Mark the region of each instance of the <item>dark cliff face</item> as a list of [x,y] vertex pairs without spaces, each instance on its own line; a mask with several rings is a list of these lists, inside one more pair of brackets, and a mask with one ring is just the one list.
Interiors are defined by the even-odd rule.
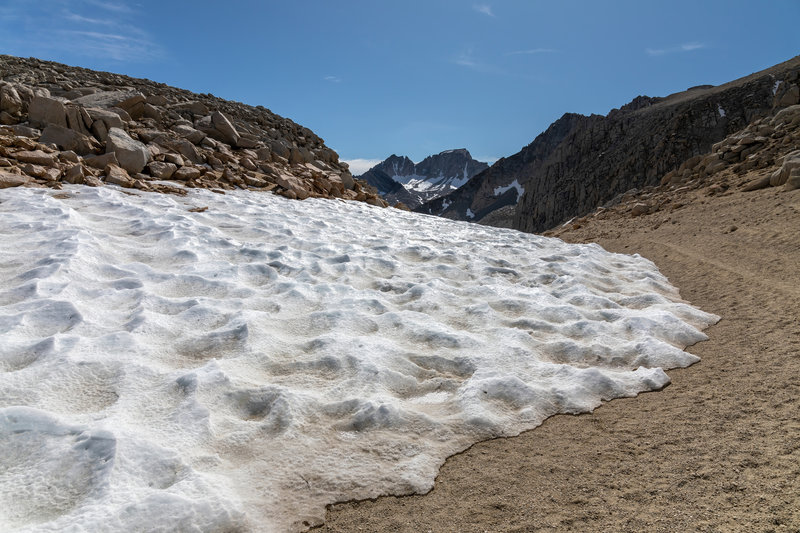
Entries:
[[640,96],[618,110],[613,110],[606,116],[565,114],[517,154],[502,159],[451,194],[420,206],[417,211],[463,220],[477,221],[501,208],[516,204],[512,227],[529,232],[538,232],[551,228],[573,217],[583,215],[629,189],[658,184],[662,176],[693,156],[709,152],[712,145],[780,106],[797,104],[799,57],[769,69],[717,87],[703,85],[663,98]]

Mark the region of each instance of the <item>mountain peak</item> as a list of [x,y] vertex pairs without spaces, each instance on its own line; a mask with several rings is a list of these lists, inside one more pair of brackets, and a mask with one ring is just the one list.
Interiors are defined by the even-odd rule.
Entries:
[[[437,154],[428,156],[419,163],[415,164],[407,157],[394,154],[359,177],[376,188],[389,202],[400,201],[412,208],[422,203],[449,193],[462,185],[472,177],[487,168],[488,164],[475,160],[466,148],[444,150]],[[399,191],[392,181],[401,184],[403,191]]]

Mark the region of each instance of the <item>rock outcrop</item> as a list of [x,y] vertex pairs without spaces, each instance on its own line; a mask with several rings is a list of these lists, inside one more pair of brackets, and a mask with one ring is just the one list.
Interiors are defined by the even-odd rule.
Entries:
[[[574,217],[586,214],[631,189],[658,185],[666,175],[677,183],[699,173],[709,175],[731,166],[767,165],[773,162],[750,158],[771,140],[777,143],[798,143],[795,137],[769,123],[782,109],[800,103],[800,56],[769,69],[717,87],[699,86],[664,98],[638,97],[629,104],[604,116],[566,114],[517,154],[500,160],[453,193],[422,206],[418,210],[457,219],[479,221],[497,210],[516,203],[512,226],[523,231],[536,232],[546,230]],[[730,138],[730,145],[716,146],[719,142],[755,123],[762,128],[738,139]]]
[[[394,154],[359,177],[376,188],[381,195],[391,204],[401,202],[411,208],[449,193],[461,186],[476,174],[488,168],[488,164],[475,160],[466,149],[446,150],[438,154],[429,156],[416,165],[407,157]],[[401,184],[400,189],[394,183]]]
[[106,183],[146,190],[184,194],[187,187],[204,187],[220,192],[237,188],[272,191],[291,198],[327,197],[363,201],[382,206],[388,205],[373,189],[353,179],[346,164],[311,131],[260,106],[254,107],[205,94],[197,94],[150,81],[37,60],[0,55],[0,170],[3,174],[2,186],[45,186],[59,188],[61,183],[100,185]]

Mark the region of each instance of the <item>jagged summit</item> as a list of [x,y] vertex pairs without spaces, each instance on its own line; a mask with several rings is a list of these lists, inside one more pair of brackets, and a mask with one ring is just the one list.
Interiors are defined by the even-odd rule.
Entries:
[[[488,164],[475,160],[466,148],[447,150],[427,157],[415,165],[408,157],[394,154],[359,177],[378,189],[379,193],[390,203],[401,202],[412,208],[432,199],[453,191],[468,181],[471,177],[487,168]],[[397,188],[395,184],[400,184],[402,188]]]

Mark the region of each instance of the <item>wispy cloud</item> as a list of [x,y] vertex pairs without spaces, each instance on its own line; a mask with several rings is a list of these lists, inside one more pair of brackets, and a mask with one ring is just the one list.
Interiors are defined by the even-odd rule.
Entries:
[[364,173],[373,167],[382,162],[382,160],[376,159],[369,159],[355,158],[357,159],[342,160],[349,165],[350,171],[355,177]]
[[64,19],[73,22],[89,24],[110,26],[116,24],[115,20],[109,19],[105,19],[91,18],[67,11],[66,11],[64,15]]
[[486,15],[490,17],[495,17],[495,16],[490,5],[486,4],[473,4],[473,10],[479,13]]
[[478,72],[489,73],[500,73],[501,69],[494,65],[486,62],[476,57],[472,49],[471,48],[463,51],[455,57],[452,61],[455,64]]
[[133,9],[128,5],[121,3],[117,2],[113,2],[98,0],[82,0],[86,3],[105,10],[120,13],[132,13]]
[[656,49],[652,48],[646,48],[645,53],[651,56],[658,56],[676,53],[688,52],[705,48],[707,44],[699,42],[689,42],[676,46]]
[[34,4],[27,0],[3,0],[4,6],[0,7],[0,48],[6,53],[26,56],[30,55],[65,61],[73,60],[72,56],[88,57],[123,62],[148,62],[164,57],[164,52],[155,39],[139,22],[144,16],[137,4],[106,0],[38,0]]
[[703,43],[696,42],[692,42],[690,43],[686,43],[681,45],[681,50],[684,51],[690,51],[705,48],[706,45]]
[[547,53],[553,53],[557,51],[555,49],[547,48],[532,48],[534,49],[520,50],[509,52],[505,55],[531,55]]
[[341,83],[343,79],[337,76],[329,75],[330,76],[325,76],[323,79],[326,81],[333,83]]

